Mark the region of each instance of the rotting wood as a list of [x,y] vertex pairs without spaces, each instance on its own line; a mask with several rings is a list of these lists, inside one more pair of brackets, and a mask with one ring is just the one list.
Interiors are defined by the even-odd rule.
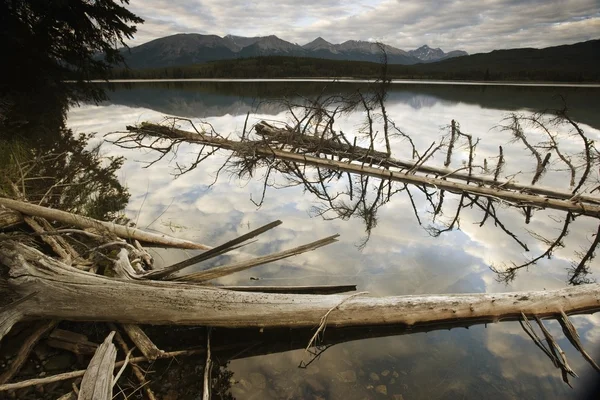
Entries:
[[250,292],[273,293],[298,294],[336,294],[354,291],[356,290],[356,285],[328,285],[306,286],[264,286],[259,285],[255,286],[219,286],[219,288],[228,290]]
[[78,400],[112,400],[112,391],[113,371],[115,366],[117,350],[112,341],[115,333],[114,331],[109,334],[105,340],[95,353],[83,377],[78,396]]
[[562,210],[596,217],[600,217],[600,206],[579,201],[579,196],[570,196],[574,201],[557,198],[553,198],[532,194],[522,193],[502,187],[491,187],[455,182],[445,179],[416,175],[349,162],[344,162],[281,150],[265,145],[261,145],[260,142],[250,143],[235,141],[167,127],[153,124],[143,124],[140,128],[132,127],[126,127],[129,131],[187,141],[187,142],[207,145],[232,151],[237,155],[245,155],[246,151],[251,155],[325,168],[336,171],[352,173],[405,183],[434,188],[460,194],[469,193],[494,198],[523,206],[527,205]]
[[55,329],[49,336],[46,342],[48,346],[69,351],[75,354],[86,355],[90,355],[95,353],[98,347],[98,344],[88,340],[87,336],[62,329]]
[[137,228],[101,221],[87,217],[24,202],[5,198],[0,198],[0,205],[10,209],[18,211],[26,215],[41,217],[51,221],[56,221],[83,229],[93,228],[101,232],[107,231],[116,235],[121,238],[138,240],[142,242],[160,246],[187,249],[210,250],[212,247],[206,245],[172,237],[162,234],[158,234],[141,230]]
[[[2,311],[0,318],[0,333],[2,337],[18,319],[52,318],[91,321],[115,321],[123,323],[198,325],[218,327],[313,327],[319,324],[323,315],[334,307],[339,306],[328,315],[327,325],[332,327],[395,324],[413,326],[450,321],[472,320],[491,322],[507,319],[519,319],[522,313],[541,318],[559,315],[561,311],[567,314],[595,312],[600,309],[600,284],[591,284],[555,290],[509,293],[397,296],[377,298],[364,296],[348,299],[343,295],[298,295],[240,292],[167,281],[129,281],[94,275],[68,266],[20,243],[6,242],[0,245],[0,261],[10,268],[11,279],[6,283],[21,296],[36,294]],[[150,292],[152,301],[147,301]]]
[[158,348],[138,325],[132,324],[121,324],[122,328],[136,346],[145,357],[152,361],[156,359],[161,357],[164,352]]
[[0,384],[3,384],[11,380],[14,375],[18,372],[27,360],[34,347],[43,336],[57,324],[58,321],[50,320],[48,321],[42,321],[38,322],[36,328],[25,340],[21,346],[16,356],[8,368],[0,376]]
[[0,230],[8,229],[16,227],[24,222],[22,214],[14,210],[3,207],[0,207]]

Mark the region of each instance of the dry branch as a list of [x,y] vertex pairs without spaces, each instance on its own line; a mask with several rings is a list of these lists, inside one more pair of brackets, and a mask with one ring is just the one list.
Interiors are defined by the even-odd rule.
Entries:
[[228,265],[221,266],[175,278],[178,281],[184,281],[203,282],[218,278],[258,266],[307,252],[328,245],[337,241],[338,234],[304,245],[294,248],[264,256],[238,262]]
[[16,211],[2,207],[0,207],[0,230],[12,228],[19,225],[23,222],[23,218],[22,214]]
[[209,250],[211,247],[205,245],[171,237],[166,235],[147,232],[140,229],[97,220],[59,210],[44,207],[20,201],[13,200],[5,198],[0,198],[0,206],[1,206],[21,212],[22,214],[44,218],[50,221],[57,221],[67,225],[74,226],[83,229],[93,228],[99,231],[107,231],[125,239],[134,239],[143,242],[161,246],[186,249],[192,249]]
[[153,271],[144,275],[143,278],[148,279],[162,279],[179,271],[184,268],[223,254],[235,248],[239,245],[263,233],[280,225],[283,223],[279,220],[268,224],[250,232],[216,247],[203,253],[160,270]]
[[[55,382],[78,378],[85,374],[86,370],[78,370],[42,378],[37,378],[19,382],[0,385],[0,392],[20,389],[33,386],[43,385]],[[205,353],[205,349],[198,349],[196,350],[181,350],[164,353],[163,358],[171,358],[181,356],[201,355]],[[114,368],[122,367],[127,362],[133,364],[150,361],[143,356],[140,356],[117,362],[114,364]]]
[[132,324],[121,324],[123,329],[132,341],[144,356],[148,359],[153,361],[161,357],[164,352],[158,348],[138,325]]

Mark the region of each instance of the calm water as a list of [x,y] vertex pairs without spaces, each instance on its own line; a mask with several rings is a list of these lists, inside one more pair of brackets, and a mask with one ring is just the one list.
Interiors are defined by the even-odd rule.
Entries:
[[[258,200],[262,192],[261,171],[250,181],[223,172],[215,182],[217,170],[229,154],[222,152],[202,163],[198,169],[174,179],[174,166],[192,163],[197,147],[182,144],[176,157],[171,156],[145,170],[144,166],[157,155],[143,151],[126,151],[105,143],[102,150],[107,156],[124,155],[127,159],[119,175],[133,194],[126,213],[142,227],[209,244],[216,245],[278,218],[285,224],[261,237],[258,243],[245,247],[235,258],[283,250],[339,232],[340,242],[297,257],[246,271],[220,280],[219,284],[262,285],[357,284],[360,291],[367,291],[373,296],[438,293],[485,292],[552,289],[566,286],[568,266],[593,238],[598,223],[581,217],[572,225],[563,250],[518,275],[510,285],[497,282],[489,266],[523,262],[545,250],[543,244],[528,234],[528,230],[552,239],[561,230],[560,211],[537,212],[528,226],[519,212],[506,208],[498,209],[505,224],[531,248],[529,254],[491,223],[478,227],[483,213],[476,209],[465,209],[461,215],[460,228],[433,238],[424,228],[432,224],[423,195],[414,194],[423,227],[419,225],[406,194],[400,192],[378,211],[378,221],[365,248],[358,249],[365,237],[364,223],[358,218],[325,220],[313,215],[317,200],[299,187],[267,190],[264,203],[259,210],[250,199]],[[314,358],[302,349],[233,360],[227,368],[234,373],[231,392],[237,399],[302,398],[384,398],[409,399],[474,398],[577,398],[598,376],[564,338],[557,323],[547,324],[580,377],[572,381],[574,390],[561,383],[560,374],[514,321],[490,325],[350,341],[332,346],[305,369],[297,366]],[[572,116],[592,139],[600,140],[600,88],[415,85],[394,84],[388,96],[387,112],[422,152],[441,136],[452,118],[460,123],[461,130],[481,139],[476,156],[493,160],[502,144],[509,155],[504,176],[514,174],[525,183],[533,171],[533,163],[520,144],[510,144],[510,136],[496,127],[509,112],[529,112],[560,106],[559,95],[566,99]],[[316,97],[327,84],[323,82],[187,82],[117,84],[108,102],[100,105],[84,105],[69,112],[69,125],[78,132],[97,132],[96,139],[101,142],[103,135],[142,121],[160,121],[166,114],[210,122],[220,134],[240,133],[249,111],[249,122],[287,120],[286,110],[274,100],[286,96]],[[572,318],[589,352],[600,356],[600,314]],[[365,116],[357,112],[339,120],[340,128],[348,134],[361,128]],[[541,181],[541,185],[568,189],[564,171],[550,171]],[[361,83],[340,83],[326,87],[327,93],[355,91]],[[581,149],[577,137],[565,137],[562,148],[574,155]],[[407,142],[393,141],[394,154],[405,159],[411,157]],[[158,260],[167,264],[187,257],[183,253],[161,252]],[[459,167],[468,155],[464,147],[456,150],[452,166]],[[274,176],[269,183],[283,182],[283,177]],[[599,262],[592,261],[592,272],[598,272]],[[443,156],[432,160],[435,165],[443,163]],[[451,208],[442,220],[452,219]],[[449,207],[458,199],[448,196]]]

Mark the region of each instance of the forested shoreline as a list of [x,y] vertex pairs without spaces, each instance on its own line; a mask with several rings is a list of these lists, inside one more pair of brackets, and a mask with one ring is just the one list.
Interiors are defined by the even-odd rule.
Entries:
[[[505,50],[454,58],[434,63],[411,65],[388,64],[386,70],[387,77],[393,79],[471,80],[480,81],[529,81],[552,82],[600,82],[600,71],[597,67],[598,64],[600,41],[596,40],[573,45],[541,50],[527,49]],[[382,73],[382,63],[336,60],[315,58],[276,56],[263,56],[259,57],[216,61],[200,64],[143,69],[116,68],[110,71],[110,79],[164,79],[223,78],[241,79],[249,78],[379,78]]]

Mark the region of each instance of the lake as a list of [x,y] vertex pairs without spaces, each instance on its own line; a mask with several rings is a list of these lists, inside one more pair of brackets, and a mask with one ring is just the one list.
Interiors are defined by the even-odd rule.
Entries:
[[[480,227],[484,212],[475,206],[462,209],[459,228],[432,236],[430,226],[441,228],[453,218],[459,196],[447,195],[444,213],[434,220],[425,196],[415,188],[412,199],[405,191],[394,194],[377,211],[375,225],[367,235],[364,220],[356,216],[340,220],[332,209],[322,218],[316,210],[323,203],[301,185],[290,185],[285,176],[269,175],[267,188],[260,208],[265,170],[260,168],[250,179],[220,168],[229,155],[224,149],[204,161],[195,169],[178,177],[177,166],[190,166],[200,146],[181,144],[176,155],[171,154],[145,169],[158,155],[145,150],[126,150],[105,142],[101,150],[104,155],[127,158],[118,176],[132,194],[126,213],[140,227],[212,245],[219,244],[279,218],[283,225],[260,236],[258,241],[226,259],[236,259],[275,252],[339,233],[339,242],[296,257],[252,269],[220,279],[217,284],[242,285],[274,285],[355,284],[372,296],[421,294],[498,292],[553,289],[567,286],[569,266],[592,243],[598,224],[593,218],[580,217],[569,227],[569,234],[552,257],[520,271],[510,283],[499,282],[491,267],[523,263],[545,251],[547,247],[538,237],[555,238],[561,230],[564,213],[554,210],[536,211],[528,224],[520,211],[507,206],[497,209],[505,228],[527,245],[529,252],[492,221]],[[232,373],[230,393],[238,399],[314,398],[475,399],[551,399],[578,398],[599,377],[563,335],[556,320],[546,323],[580,378],[571,379],[572,389],[562,382],[560,373],[527,336],[517,321],[400,335],[373,332],[374,338],[341,341],[315,357],[301,348],[287,351],[281,345],[271,354],[243,358],[239,356],[226,365]],[[525,146],[499,127],[510,113],[528,113],[560,107],[564,98],[571,116],[591,140],[600,140],[600,87],[441,85],[397,83],[390,86],[386,101],[387,113],[421,153],[448,132],[452,119],[460,123],[460,130],[479,140],[476,150],[477,160],[495,165],[500,145],[507,156],[503,175],[528,184],[536,166]],[[209,123],[222,136],[241,134],[248,114],[248,127],[263,120],[273,123],[290,120],[287,108],[278,100],[285,98],[297,102],[324,94],[345,94],[368,90],[365,82],[330,82],[295,81],[115,83],[109,100],[99,105],[84,104],[69,111],[67,124],[77,132],[96,132],[94,143],[117,138],[119,134],[105,135],[145,121],[161,122],[165,116],[176,116]],[[600,355],[599,314],[572,317],[584,345],[591,354]],[[538,184],[568,190],[568,172],[553,159]],[[351,137],[364,128],[365,112],[353,112],[336,119],[337,127]],[[575,162],[583,142],[563,125],[558,127],[563,136],[561,147]],[[393,155],[410,160],[412,152],[407,141],[398,136],[392,140]],[[450,169],[463,167],[470,156],[464,144],[455,149]],[[157,260],[165,265],[185,258],[193,253],[158,251]],[[427,162],[440,167],[445,160],[443,151]],[[342,180],[333,183],[329,189],[345,196]],[[590,279],[599,269],[599,262],[592,259]],[[386,150],[383,141],[378,141],[379,150]]]

